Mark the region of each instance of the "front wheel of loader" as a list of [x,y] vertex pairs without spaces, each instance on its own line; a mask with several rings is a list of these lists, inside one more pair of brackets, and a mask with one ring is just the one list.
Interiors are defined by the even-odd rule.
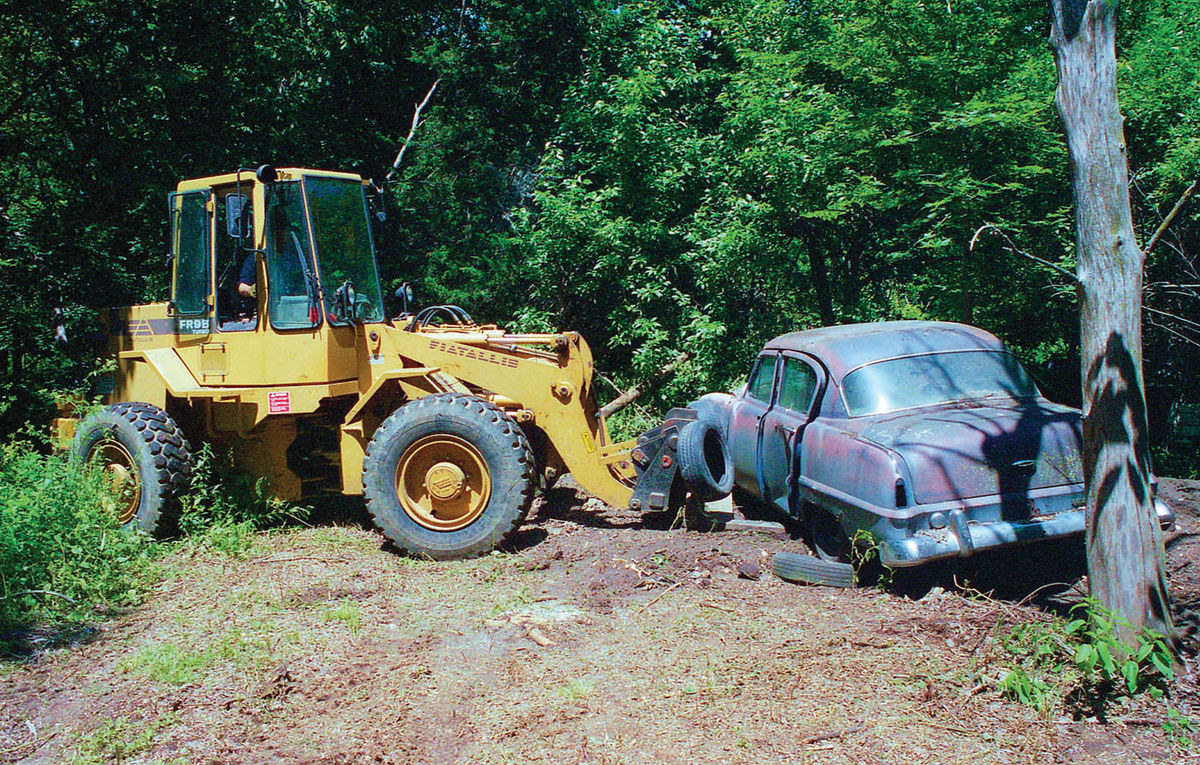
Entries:
[[375,522],[400,549],[412,555],[442,560],[469,557],[487,552],[504,542],[525,520],[533,495],[534,459],[523,431],[502,410],[479,398],[460,394],[437,394],[406,403],[385,420],[373,436],[363,461],[363,484],[368,509]]
[[166,412],[149,403],[123,402],[99,409],[86,417],[79,423],[71,449],[72,458],[78,464],[90,463],[103,471],[113,490],[114,509],[119,521],[126,527],[139,529],[153,536],[160,535],[171,526],[179,495],[191,475],[191,458],[188,444],[177,424]]

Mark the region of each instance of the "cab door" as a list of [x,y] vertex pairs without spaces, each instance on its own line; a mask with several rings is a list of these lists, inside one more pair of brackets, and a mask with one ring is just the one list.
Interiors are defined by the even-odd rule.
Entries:
[[790,505],[791,486],[799,468],[799,445],[811,416],[822,379],[819,367],[800,355],[784,354],[780,358],[772,403],[762,417],[759,433],[757,466],[762,498],[787,513],[795,511]]
[[208,335],[211,331],[211,243],[212,211],[211,197],[208,190],[169,194],[169,210],[171,226],[172,286],[169,308],[174,321],[176,333],[180,335]]

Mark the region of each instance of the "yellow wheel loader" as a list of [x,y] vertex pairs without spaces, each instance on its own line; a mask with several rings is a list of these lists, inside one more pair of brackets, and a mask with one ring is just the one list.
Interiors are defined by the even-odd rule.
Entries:
[[[478,555],[502,543],[524,520],[540,476],[570,472],[584,489],[610,504],[651,511],[673,508],[689,493],[727,492],[733,476],[720,431],[688,410],[673,410],[666,423],[633,442],[612,443],[594,404],[592,354],[578,333],[511,334],[493,325],[479,325],[457,306],[437,306],[387,319],[372,237],[369,183],[349,173],[265,167],[181,182],[169,198],[171,286],[170,301],[108,310],[101,317],[117,367],[101,392],[106,406],[81,420],[59,418],[58,433],[77,459],[99,465],[116,487],[122,521],[152,534],[164,531],[191,470],[190,444],[202,441],[229,445],[240,467],[267,480],[274,496],[294,501],[324,490],[364,496],[372,518],[397,547],[411,554],[439,559]],[[698,455],[689,476],[703,475],[704,486],[687,486],[677,477],[679,453]]]

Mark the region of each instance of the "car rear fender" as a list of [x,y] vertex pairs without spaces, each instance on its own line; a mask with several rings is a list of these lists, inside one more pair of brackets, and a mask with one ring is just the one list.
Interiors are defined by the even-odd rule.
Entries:
[[907,466],[898,454],[875,443],[861,439],[853,432],[840,427],[837,420],[817,419],[808,424],[801,448],[801,474],[798,482],[801,488],[801,498],[825,507],[840,517],[847,505],[878,508],[881,513],[890,516],[906,515],[905,509],[912,503],[908,488],[912,481]]

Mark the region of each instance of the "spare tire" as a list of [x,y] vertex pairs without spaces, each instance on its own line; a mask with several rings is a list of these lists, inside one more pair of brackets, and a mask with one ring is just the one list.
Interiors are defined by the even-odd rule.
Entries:
[[732,491],[734,480],[731,454],[718,426],[708,420],[697,420],[687,424],[679,431],[677,451],[679,471],[689,490],[701,501],[711,501],[725,497]]

